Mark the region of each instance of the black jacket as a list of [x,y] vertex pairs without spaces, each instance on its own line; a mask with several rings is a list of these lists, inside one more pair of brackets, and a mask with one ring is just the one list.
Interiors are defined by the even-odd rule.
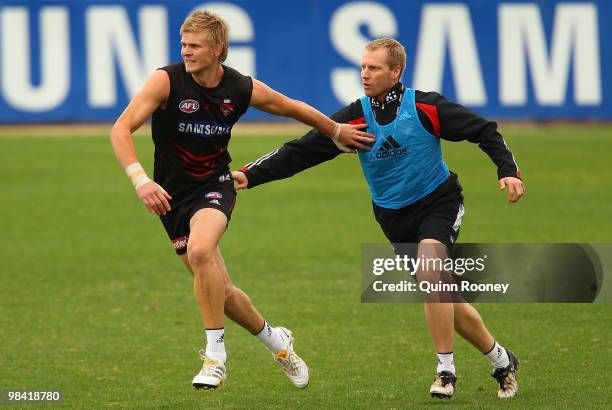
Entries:
[[[415,95],[416,106],[420,121],[429,133],[447,141],[461,141],[466,140],[477,144],[492,160],[497,166],[498,179],[510,176],[520,178],[520,173],[512,155],[497,129],[497,123],[485,119],[458,104],[450,102],[436,92],[424,92],[416,90]],[[334,158],[341,152],[329,137],[314,128],[301,138],[288,142],[277,150],[267,154],[257,160],[246,165],[241,170],[247,175],[249,189],[267,182],[286,178],[304,170]],[[377,122],[384,125],[394,121],[405,89],[401,83],[397,83],[388,93],[383,103],[372,98],[372,106]],[[337,122],[358,124],[364,122],[364,114],[360,100],[357,100],[333,114],[331,118]]]

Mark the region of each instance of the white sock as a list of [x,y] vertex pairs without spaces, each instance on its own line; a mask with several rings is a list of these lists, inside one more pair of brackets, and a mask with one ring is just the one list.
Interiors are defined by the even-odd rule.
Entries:
[[488,353],[484,354],[491,362],[494,368],[503,368],[509,365],[509,358],[507,354],[506,349],[500,345],[496,341],[493,347]]
[[271,327],[267,321],[264,321],[264,326],[262,330],[255,335],[265,346],[269,351],[273,353],[277,353],[282,350],[286,347],[287,342],[283,336],[284,336],[280,330]]
[[453,351],[449,353],[437,353],[438,362],[437,369],[437,373],[444,371],[448,371],[455,374],[454,356]]
[[205,355],[210,358],[218,360],[225,364],[227,358],[227,354],[225,349],[224,340],[224,328],[219,329],[206,329],[206,339],[207,341],[205,351]]

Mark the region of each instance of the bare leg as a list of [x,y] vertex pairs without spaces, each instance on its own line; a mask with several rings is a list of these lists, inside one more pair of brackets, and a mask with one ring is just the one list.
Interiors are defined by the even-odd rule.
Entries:
[[218,243],[225,230],[227,219],[223,213],[215,209],[200,209],[192,218],[190,222],[190,238],[187,249],[187,259],[194,277],[194,293],[206,329],[224,328],[224,306],[225,284],[223,267],[216,256]]
[[425,303],[424,306],[425,317],[437,352],[442,353],[453,352],[453,308],[452,304],[446,303]]
[[216,252],[228,281],[229,285],[226,289],[225,300],[225,313],[230,319],[250,332],[250,333],[255,334],[262,330],[264,323],[264,319],[256,309],[248,295],[238,287],[234,286],[229,277],[228,271],[222,256],[220,252]]
[[486,327],[477,310],[468,303],[454,303],[454,326],[456,331],[465,339],[478,349],[481,353],[485,354],[490,351],[494,344],[494,339]]
[[[454,307],[453,303],[444,303],[440,301],[445,299],[446,292],[437,292],[437,294],[426,295],[426,301],[424,305],[425,318],[427,322],[437,352],[442,353],[453,352],[453,347]],[[436,240],[430,239],[424,239],[419,243],[418,252],[420,258],[422,254],[426,259],[432,259],[439,258],[444,260],[447,254],[445,246]],[[425,280],[431,283],[438,283],[441,277],[441,272],[431,269],[421,269],[417,274],[417,280],[420,282]]]
[[[453,328],[465,339],[477,348],[481,353],[488,353],[494,344],[494,340],[485,325],[476,309],[468,303],[440,303],[440,301],[455,301],[448,292],[438,292],[438,300],[424,304],[425,316],[435,345],[438,352],[451,352],[453,348]],[[444,245],[434,239],[424,239],[419,245],[418,255],[427,258],[438,258],[445,259],[448,254]],[[424,270],[417,275],[418,280],[427,280],[434,283],[440,280],[444,283],[447,278],[439,272]],[[436,295],[430,296],[426,300],[435,299]]]
[[[253,334],[257,333],[263,328],[264,320],[252,303],[248,295],[240,289],[234,286],[229,276],[225,263],[221,254],[217,247],[216,254],[219,263],[222,267],[225,287],[225,306],[224,310],[227,317]],[[189,271],[193,274],[193,270],[189,264],[187,255],[180,255],[183,262]]]

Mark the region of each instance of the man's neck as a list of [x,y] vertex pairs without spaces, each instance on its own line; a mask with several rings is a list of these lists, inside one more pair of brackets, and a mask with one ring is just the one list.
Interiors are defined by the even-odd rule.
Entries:
[[400,82],[398,80],[398,82],[394,84],[391,88],[388,89],[383,93],[375,98],[376,100],[382,104],[389,101],[385,101],[390,92],[394,91],[396,92],[400,92],[402,91],[402,87]]
[[392,88],[385,90],[383,93],[376,97],[375,98],[378,102],[383,103],[384,103],[385,98],[387,94],[388,94],[391,89]]
[[372,111],[378,123],[384,125],[391,123],[396,117],[400,107],[403,95],[403,88],[402,84],[398,82],[379,98],[372,98],[371,101]]
[[203,87],[208,88],[213,88],[218,86],[223,78],[224,70],[222,64],[217,64],[209,68],[201,71],[197,73],[191,73],[192,77],[196,83]]

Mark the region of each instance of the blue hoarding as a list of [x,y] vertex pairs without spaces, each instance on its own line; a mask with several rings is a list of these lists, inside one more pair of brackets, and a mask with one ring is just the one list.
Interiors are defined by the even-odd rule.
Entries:
[[[158,67],[180,60],[179,26],[194,8],[209,8],[221,14],[231,26],[229,65],[257,78],[291,97],[305,101],[329,114],[361,95],[359,73],[360,57],[364,45],[374,37],[395,37],[405,45],[409,62],[402,81],[420,90],[434,90],[489,117],[503,119],[612,119],[612,83],[606,78],[612,64],[612,24],[612,3],[605,1],[583,2],[531,1],[464,1],[460,2],[420,1],[332,1],[314,0],[210,2],[181,1],[21,1],[1,0],[0,5],[0,123],[113,121],[150,74]],[[246,114],[247,119],[270,119],[268,115],[253,109]]]

